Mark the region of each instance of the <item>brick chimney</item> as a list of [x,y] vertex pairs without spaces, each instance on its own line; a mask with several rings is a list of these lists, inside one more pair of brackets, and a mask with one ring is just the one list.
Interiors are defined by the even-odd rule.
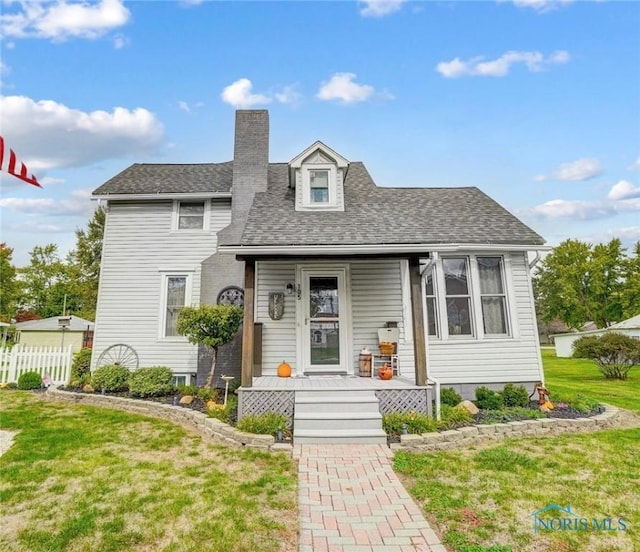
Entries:
[[232,189],[232,219],[227,236],[233,240],[239,239],[253,201],[254,193],[266,191],[267,186],[269,154],[269,116],[267,110],[236,110],[236,117]]

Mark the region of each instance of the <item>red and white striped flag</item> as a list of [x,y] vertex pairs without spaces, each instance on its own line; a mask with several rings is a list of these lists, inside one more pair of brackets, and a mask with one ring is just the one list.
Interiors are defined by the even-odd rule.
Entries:
[[[29,184],[42,188],[41,184],[38,182],[36,177],[32,174],[28,176],[28,169],[24,163],[18,160],[15,152],[9,148],[8,164],[6,172]],[[5,149],[4,138],[0,135],[0,171],[5,170]],[[19,166],[18,170],[15,169]]]

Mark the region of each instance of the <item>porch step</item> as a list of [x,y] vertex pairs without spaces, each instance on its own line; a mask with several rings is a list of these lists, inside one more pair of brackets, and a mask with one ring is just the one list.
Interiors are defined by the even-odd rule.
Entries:
[[295,443],[386,443],[386,435],[382,429],[382,417],[380,413],[378,400],[373,390],[349,390],[321,389],[298,391],[295,395],[294,428],[293,437]]

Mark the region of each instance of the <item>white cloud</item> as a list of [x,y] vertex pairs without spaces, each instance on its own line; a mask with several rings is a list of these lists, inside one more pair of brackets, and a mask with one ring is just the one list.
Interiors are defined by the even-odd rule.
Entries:
[[123,107],[116,107],[110,112],[100,110],[89,112],[73,109],[51,100],[36,101],[24,96],[0,96],[0,111],[3,115],[3,133],[7,147],[12,148],[32,172],[54,168],[86,166],[102,160],[147,154],[153,152],[161,142],[164,136],[163,127],[154,114],[143,108],[128,109]]
[[130,41],[129,38],[121,34],[119,34],[114,37],[113,42],[115,50],[116,49],[121,49],[129,45]]
[[87,199],[68,199],[58,200],[50,198],[20,198],[11,197],[0,199],[0,207],[6,208],[12,211],[30,215],[49,216],[82,216],[89,215],[95,208],[95,203]]
[[271,98],[265,95],[252,93],[253,84],[248,78],[241,78],[222,90],[221,97],[224,102],[238,108],[247,108],[259,105],[263,105],[271,102]]
[[615,214],[617,209],[611,204],[603,201],[569,200],[555,199],[546,202],[531,209],[530,212],[535,216],[543,218],[563,218],[583,220],[590,220],[600,218],[604,218]]
[[179,4],[186,7],[197,6],[203,3],[205,1],[203,0],[179,0]]
[[541,13],[547,12],[572,3],[575,0],[513,0],[514,6],[521,8],[529,8]]
[[296,85],[289,85],[284,87],[281,91],[274,94],[276,100],[281,103],[289,105],[296,105],[300,103],[302,96],[298,91]]
[[356,74],[352,73],[335,73],[328,82],[323,83],[316,96],[319,100],[338,100],[346,104],[354,103],[368,100],[374,95],[375,89],[369,85],[355,83]]
[[178,106],[179,108],[187,113],[191,113],[191,109],[187,102],[183,101],[178,101]]
[[627,169],[633,171],[640,170],[640,157],[638,157]]
[[570,59],[570,54],[565,51],[555,51],[545,58],[542,53],[535,51],[509,51],[496,59],[487,61],[484,57],[480,56],[463,61],[456,57],[452,61],[438,63],[436,67],[437,71],[446,78],[456,78],[467,76],[501,77],[507,75],[514,64],[524,64],[530,72],[541,72],[551,65],[567,63]]
[[73,230],[67,226],[69,225],[48,224],[36,222],[30,218],[25,218],[25,220],[19,222],[9,223],[5,224],[7,229],[24,233],[50,234],[51,233],[69,233]]
[[591,179],[601,175],[603,171],[598,160],[594,158],[582,158],[575,161],[562,164],[554,171],[549,175],[537,175],[533,180],[540,181],[556,180],[567,181],[583,181]]
[[622,200],[640,197],[640,187],[636,187],[631,183],[625,180],[621,180],[613,186],[609,192],[607,197],[612,200]]
[[15,2],[9,2],[9,6],[17,4],[19,10],[7,12],[0,16],[0,32],[4,37],[27,38],[40,38],[56,41],[62,41],[73,38],[98,39],[113,30],[123,26],[129,21],[131,15],[129,10],[123,5],[123,0],[101,0],[91,3],[87,1],[77,2],[71,2],[67,0],[39,0],[33,1],[19,0]]
[[361,2],[360,14],[365,17],[383,17],[392,13],[399,11],[406,0],[366,0]]

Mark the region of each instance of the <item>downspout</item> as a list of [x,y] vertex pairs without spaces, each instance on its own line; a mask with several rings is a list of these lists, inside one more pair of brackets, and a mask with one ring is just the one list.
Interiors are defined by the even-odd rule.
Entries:
[[540,255],[540,251],[536,249],[535,253],[536,253],[534,258],[528,265],[530,270],[537,264],[541,257]]

